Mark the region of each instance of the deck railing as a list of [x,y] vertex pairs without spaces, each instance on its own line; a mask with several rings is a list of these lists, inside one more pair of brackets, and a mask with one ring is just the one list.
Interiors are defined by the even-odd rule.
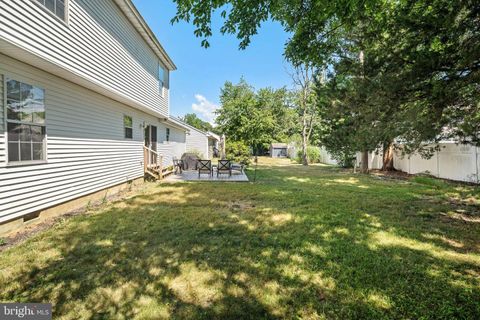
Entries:
[[161,179],[163,176],[163,157],[159,153],[152,149],[146,146],[144,146],[144,173],[152,175],[158,179]]

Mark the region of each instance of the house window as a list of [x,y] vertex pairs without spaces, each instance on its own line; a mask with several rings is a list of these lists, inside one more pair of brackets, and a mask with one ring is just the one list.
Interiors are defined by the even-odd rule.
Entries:
[[131,116],[124,115],[124,134],[125,138],[130,139],[134,138],[133,137],[133,121]]
[[166,73],[165,69],[160,65],[159,68],[159,76],[158,74],[159,80],[159,87],[160,93],[163,97],[164,93],[165,83]]
[[7,79],[7,129],[8,151],[8,162],[15,162],[41,161],[46,159],[45,148],[45,139],[46,135],[45,118],[44,90],[40,88],[11,79]]
[[166,141],[169,142],[170,140],[170,128],[166,128]]
[[65,4],[66,0],[37,0],[37,2],[41,3],[45,8],[51,12],[56,16],[64,21],[65,21],[66,13],[66,6]]

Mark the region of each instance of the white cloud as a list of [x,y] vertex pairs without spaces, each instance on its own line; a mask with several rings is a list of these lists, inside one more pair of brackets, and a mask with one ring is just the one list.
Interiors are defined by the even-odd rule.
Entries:
[[219,108],[219,106],[213,103],[208,100],[204,96],[200,94],[196,94],[194,98],[198,101],[197,102],[192,104],[192,109],[197,113],[198,113],[203,120],[207,121],[212,124],[214,124],[214,119],[215,121],[216,116],[214,112]]

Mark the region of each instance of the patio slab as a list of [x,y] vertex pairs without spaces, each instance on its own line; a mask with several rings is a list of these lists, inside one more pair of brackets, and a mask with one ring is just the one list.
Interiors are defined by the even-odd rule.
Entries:
[[240,173],[236,172],[230,176],[227,174],[221,174],[217,177],[216,171],[212,176],[205,174],[201,174],[199,178],[198,171],[184,171],[180,174],[173,174],[169,176],[164,179],[165,182],[188,181],[215,181],[238,182],[248,182],[249,180],[245,173]]

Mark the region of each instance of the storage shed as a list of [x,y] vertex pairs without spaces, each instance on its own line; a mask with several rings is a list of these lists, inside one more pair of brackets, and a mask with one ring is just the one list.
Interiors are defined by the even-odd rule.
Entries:
[[272,158],[283,158],[288,156],[288,145],[285,143],[272,143],[270,147],[270,154]]

